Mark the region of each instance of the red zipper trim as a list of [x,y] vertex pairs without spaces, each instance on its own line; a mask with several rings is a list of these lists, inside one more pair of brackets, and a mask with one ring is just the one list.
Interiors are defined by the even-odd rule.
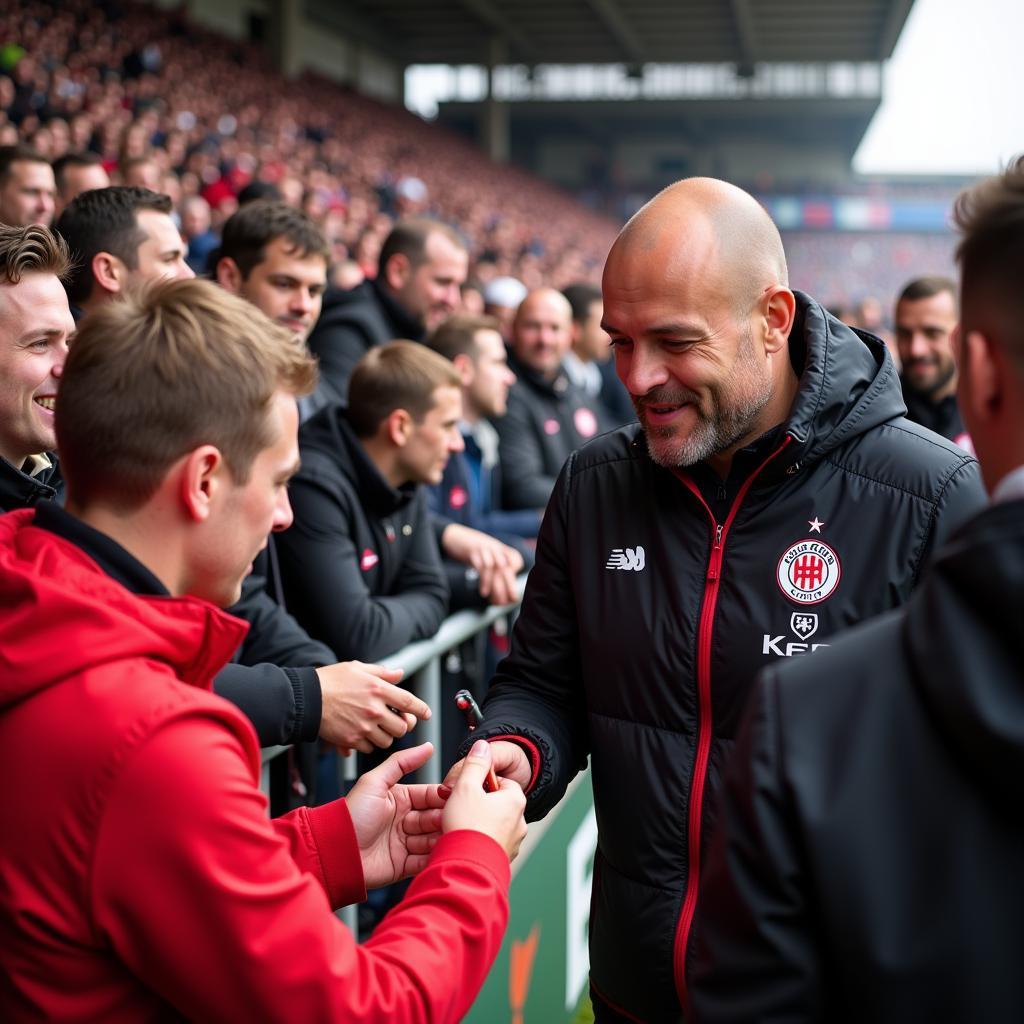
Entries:
[[765,459],[743,484],[732,505],[724,525],[719,524],[694,482],[679,470],[675,475],[696,497],[707,513],[711,522],[714,539],[707,567],[705,589],[698,631],[698,694],[699,700],[698,743],[693,775],[691,780],[687,831],[689,858],[687,884],[673,949],[673,970],[680,1006],[686,1007],[685,956],[696,907],[699,882],[702,808],[712,736],[711,685],[711,653],[713,626],[726,539],[733,521],[750,487],[765,467],[787,447],[791,439],[788,434],[780,446]]

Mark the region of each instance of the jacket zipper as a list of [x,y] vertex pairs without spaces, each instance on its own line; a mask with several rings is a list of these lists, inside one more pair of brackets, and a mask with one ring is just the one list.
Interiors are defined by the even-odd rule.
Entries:
[[696,497],[707,513],[712,526],[714,538],[707,566],[704,595],[698,629],[698,709],[697,750],[689,792],[687,829],[688,845],[688,867],[686,890],[673,948],[673,968],[677,994],[682,1008],[686,1005],[685,957],[697,902],[700,868],[701,827],[704,791],[712,738],[711,681],[711,654],[713,626],[724,554],[724,544],[733,521],[746,495],[754,481],[766,466],[787,447],[792,437],[787,435],[780,446],[773,451],[744,482],[731,507],[724,524],[718,523],[712,511],[691,479],[680,471],[675,475]]

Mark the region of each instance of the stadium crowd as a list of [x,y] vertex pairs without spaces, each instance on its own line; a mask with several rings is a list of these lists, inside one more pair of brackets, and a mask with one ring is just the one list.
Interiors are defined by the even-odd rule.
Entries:
[[[189,1017],[456,1021],[468,1008],[496,954],[508,913],[509,867],[530,820],[546,814],[590,757],[601,828],[591,930],[592,997],[598,1021],[702,1019],[746,1019],[722,981],[728,958],[784,956],[722,926],[753,884],[743,873],[745,761],[730,778],[728,831],[701,879],[732,749],[756,758],[745,708],[768,656],[812,651],[861,621],[905,606],[946,538],[985,503],[969,430],[977,424],[990,446],[995,413],[961,414],[956,394],[992,377],[979,342],[967,385],[952,358],[960,292],[931,247],[900,251],[908,280],[891,313],[866,301],[843,322],[790,284],[783,242],[764,210],[743,190],[705,178],[676,183],[621,230],[525,173],[493,165],[458,138],[311,75],[286,83],[256,48],[222,41],[154,8],[75,1],[26,5],[0,15],[0,503],[0,537],[3,667],[0,751],[53,791],[11,789],[0,806],[20,840],[4,858],[3,946],[19,951],[0,972],[0,999],[11,1017],[131,1019],[173,1008]],[[509,658],[477,643],[446,667],[445,693],[467,686],[486,702],[487,725],[472,737],[448,715],[437,755],[451,772],[440,787],[402,784],[432,753],[406,737],[432,713],[382,661],[408,643],[433,636],[451,610],[515,604],[523,572],[530,574]],[[414,884],[360,946],[328,911],[413,876]],[[285,744],[270,820],[258,798],[259,746]],[[361,755],[362,778],[342,796],[334,771],[337,752]],[[836,1020],[851,988],[801,1002]],[[58,843],[44,813],[55,799],[69,811]],[[74,727],[93,715],[96,734],[82,739]],[[965,212],[964,231],[990,230]],[[788,1005],[765,986],[764,1005]],[[227,979],[206,969],[230,961]]]
[[563,193],[524,172],[492,163],[470,144],[395,107],[373,101],[311,74],[290,82],[270,70],[266,54],[254,45],[234,43],[182,23],[176,14],[137,4],[96,4],[83,0],[56,3],[28,3],[0,14],[7,67],[0,66],[0,143],[26,142],[54,161],[67,153],[96,152],[108,173],[126,184],[140,184],[171,195],[176,211],[192,196],[205,200],[214,231],[236,210],[239,192],[247,185],[273,184],[285,200],[300,207],[324,229],[332,245],[332,264],[350,260],[372,274],[376,252],[397,215],[428,211],[460,228],[474,256],[474,276],[484,283],[494,276],[513,275],[531,287],[595,277],[615,231],[613,223],[586,210]]

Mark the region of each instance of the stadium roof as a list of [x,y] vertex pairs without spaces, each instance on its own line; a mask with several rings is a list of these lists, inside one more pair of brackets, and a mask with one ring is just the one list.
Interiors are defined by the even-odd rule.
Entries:
[[308,17],[369,45],[402,64],[486,64],[493,40],[504,42],[508,56],[501,62],[541,64],[734,62],[743,74],[761,62],[881,61],[890,57],[914,0],[347,0],[305,0]]

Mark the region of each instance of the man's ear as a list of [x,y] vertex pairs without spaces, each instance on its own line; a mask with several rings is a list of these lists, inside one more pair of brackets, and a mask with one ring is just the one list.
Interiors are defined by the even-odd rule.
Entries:
[[1000,411],[1004,398],[1001,361],[1001,355],[988,336],[980,331],[970,331],[959,338],[959,364],[958,401],[969,410],[968,416],[978,422],[988,422]]
[[210,516],[214,501],[222,484],[227,468],[220,450],[211,445],[202,445],[184,456],[178,463],[179,483],[179,492],[183,508],[188,518],[195,522],[205,522]]
[[455,356],[452,361],[460,377],[461,383],[463,387],[468,387],[472,382],[475,376],[475,364],[471,356],[466,353],[460,353]]
[[412,268],[408,256],[403,253],[394,253],[388,260],[384,268],[384,274],[385,282],[392,291],[400,291],[405,285],[410,277]]
[[231,257],[223,257],[217,261],[215,272],[217,283],[226,290],[235,295],[239,294],[243,278],[238,266]]
[[412,434],[413,420],[407,409],[397,408],[390,413],[384,422],[384,428],[387,438],[395,447],[404,448]]
[[766,290],[761,299],[761,309],[765,327],[764,344],[766,353],[775,353],[785,348],[795,317],[795,297],[790,289],[777,285]]
[[95,282],[106,292],[117,294],[123,290],[127,273],[127,269],[123,261],[109,252],[102,251],[95,254],[90,264]]

